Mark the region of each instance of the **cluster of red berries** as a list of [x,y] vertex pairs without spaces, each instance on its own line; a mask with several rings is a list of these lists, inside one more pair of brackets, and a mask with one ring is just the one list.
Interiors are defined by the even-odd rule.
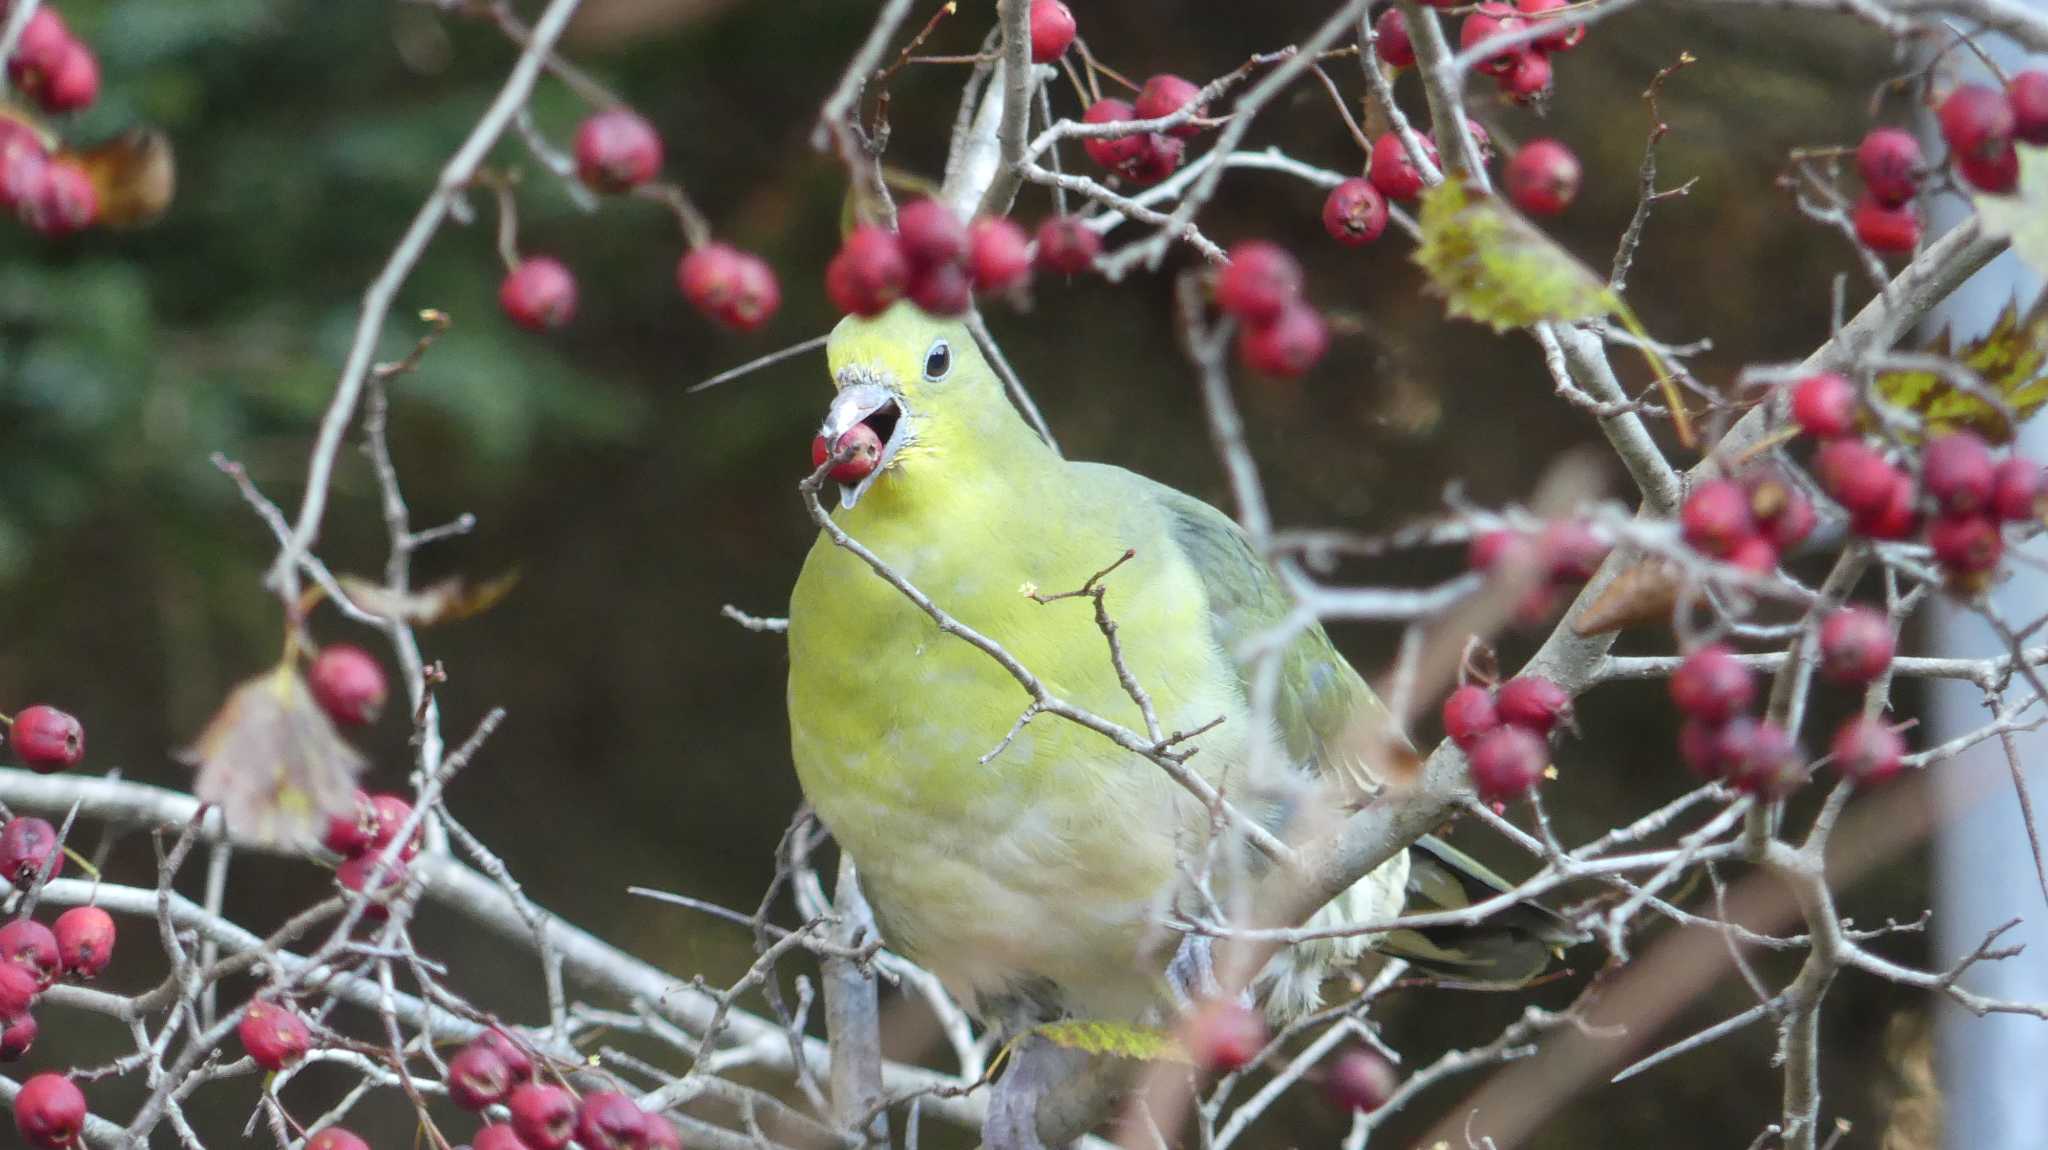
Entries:
[[1516,617],[1522,622],[1533,626],[1554,616],[1561,598],[1592,577],[1612,547],[1611,541],[1581,520],[1561,520],[1548,524],[1534,536],[1507,529],[1485,532],[1473,537],[1468,548],[1468,568],[1489,575],[1530,563],[1543,576],[1516,607]]
[[[825,271],[826,292],[836,308],[847,314],[874,317],[905,297],[929,314],[947,317],[962,315],[970,308],[973,292],[1019,294],[1029,286],[1032,268],[1030,244],[1020,226],[1002,217],[987,217],[966,225],[944,202],[925,198],[906,205],[899,211],[896,231],[863,224],[848,235]],[[1039,263],[1070,249],[1056,240],[1040,243]],[[1082,268],[1094,257],[1093,248],[1082,259]],[[1095,234],[1081,229],[1091,242]]]
[[97,977],[110,964],[118,931],[110,914],[98,906],[78,906],[62,912],[50,926],[25,917],[0,925],[0,1062],[16,1062],[28,1053],[40,1032],[32,1010],[39,996],[63,976],[83,983]]
[[1849,512],[1852,529],[1869,538],[1900,541],[1922,534],[1952,585],[1963,591],[1981,590],[1998,567],[2005,546],[2000,523],[2036,520],[2043,514],[2044,477],[2040,466],[2016,455],[1998,459],[1983,438],[1967,430],[1934,435],[1921,450],[1919,481],[1889,458],[1884,449],[1858,434],[1859,395],[1850,380],[1829,372],[1804,378],[1793,387],[1791,416],[1803,432],[1820,441],[1811,467],[1822,488]]
[[[677,263],[676,278],[681,295],[702,314],[733,331],[750,332],[766,324],[781,306],[780,288],[772,268],[758,256],[718,241],[695,246]],[[590,115],[579,126],[573,144],[578,179],[593,192],[610,195],[628,194],[652,182],[660,174],[664,151],[660,135],[646,119],[630,109],[616,106]],[[578,292],[574,275],[560,260],[544,255],[522,257],[500,283],[499,306],[515,324],[533,332],[563,327],[575,314]]]
[[[1097,166],[1139,186],[1157,183],[1176,171],[1184,158],[1186,142],[1203,129],[1194,119],[1203,113],[1198,106],[1189,113],[1189,119],[1161,132],[1138,132],[1117,136],[1084,136],[1082,149]],[[1200,88],[1188,80],[1170,73],[1150,76],[1132,103],[1116,98],[1097,99],[1084,112],[1082,121],[1090,126],[1162,119],[1180,112],[1198,99]]]
[[1541,778],[1550,761],[1547,738],[1559,726],[1572,718],[1571,696],[1558,684],[1542,676],[1524,675],[1510,679],[1493,690],[1472,682],[1454,690],[1441,707],[1446,736],[1467,754],[1470,776],[1480,797],[1487,802],[1503,802],[1529,791]]
[[1321,360],[1329,345],[1328,329],[1320,314],[1303,297],[1303,273],[1296,259],[1284,249],[1270,242],[1252,240],[1235,245],[1214,284],[1217,305],[1244,325],[1237,344],[1240,359],[1247,368],[1278,378],[1300,377]]
[[[99,215],[99,195],[87,171],[67,159],[53,157],[39,132],[14,114],[0,113],[0,209],[12,211],[31,229],[49,236],[68,235],[90,226]],[[8,78],[13,87],[47,113],[58,114],[81,110],[96,101],[100,85],[99,62],[90,47],[73,35],[57,11],[43,5],[32,14],[8,63]]]
[[378,860],[413,815],[413,806],[401,796],[386,793],[374,794],[357,791],[351,814],[330,816],[321,844],[344,858],[336,872],[336,881],[347,891],[374,895],[364,911],[367,918],[378,921],[388,916],[388,908],[374,899],[390,896],[405,885],[409,864],[416,856],[422,844],[422,834],[418,827],[383,872],[373,892],[369,887]]
[[[1985,193],[2012,193],[2019,179],[2018,142],[2048,147],[2048,71],[2030,70],[2013,77],[2003,90],[1982,84],[1964,84],[1947,93],[1937,108],[1938,123],[1956,173],[1967,184]],[[1921,240],[1922,222],[1915,200],[1927,166],[1917,139],[1901,127],[1878,127],[1867,133],[1855,151],[1855,163],[1865,189],[1851,217],[1859,241],[1873,250],[1888,253],[1911,252]]]
[[[1214,1074],[1229,1074],[1249,1067],[1270,1042],[1271,1034],[1262,1016],[1254,1009],[1235,1001],[1211,1000],[1200,1005],[1189,1018],[1185,1030],[1190,1053],[1197,1065]],[[1346,1111],[1369,1112],[1382,1107],[1400,1084],[1393,1068],[1381,1055],[1356,1047],[1332,1058],[1322,1073],[1321,1084],[1324,1095],[1333,1106]]]
[[1804,541],[1817,524],[1817,512],[1803,490],[1777,470],[1767,467],[1754,469],[1736,479],[1711,479],[1695,485],[1681,508],[1680,523],[1683,537],[1694,549],[1754,574],[1767,574],[1775,570],[1781,557]]
[[[1477,71],[1494,76],[1502,92],[1518,102],[1528,102],[1546,96],[1552,88],[1553,74],[1550,55],[1576,47],[1585,37],[1585,26],[1575,25],[1508,48],[1477,64]],[[1569,0],[1519,0],[1513,5],[1489,1],[1478,4],[1464,19],[1460,28],[1460,48],[1473,51],[1492,40],[1553,19],[1549,14],[1569,7]]]

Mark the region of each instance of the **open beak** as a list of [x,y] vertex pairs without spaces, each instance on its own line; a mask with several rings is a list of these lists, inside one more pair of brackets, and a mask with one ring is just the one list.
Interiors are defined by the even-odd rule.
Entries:
[[878,383],[858,382],[841,388],[832,402],[820,431],[827,444],[837,444],[844,434],[858,424],[867,424],[882,442],[882,451],[874,469],[856,484],[839,484],[841,508],[852,509],[867,489],[889,465],[900,444],[904,411],[900,398],[890,389]]

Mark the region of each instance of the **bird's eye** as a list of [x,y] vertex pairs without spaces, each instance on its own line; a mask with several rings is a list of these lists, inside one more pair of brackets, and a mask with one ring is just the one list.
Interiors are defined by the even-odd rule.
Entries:
[[926,353],[923,371],[924,378],[929,381],[937,381],[943,379],[949,372],[951,365],[950,347],[946,341],[941,340],[934,343]]

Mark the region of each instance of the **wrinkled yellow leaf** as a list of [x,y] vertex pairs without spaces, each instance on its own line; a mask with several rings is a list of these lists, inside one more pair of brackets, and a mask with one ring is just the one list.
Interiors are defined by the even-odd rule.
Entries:
[[[2022,422],[2048,402],[2048,296],[2043,296],[2022,316],[2016,301],[2008,304],[1988,333],[1955,349],[1951,333],[1945,332],[1930,353],[1956,360],[1999,394]],[[1997,444],[2011,441],[2012,430],[1996,409],[1981,398],[1956,389],[1947,379],[1928,371],[1894,371],[1880,374],[1876,381],[1878,393],[1891,405],[1920,415],[1932,432],[1969,428]]]
[[62,151],[58,157],[79,166],[91,178],[99,203],[98,221],[113,228],[140,227],[156,221],[168,210],[176,191],[175,161],[171,143],[164,133],[153,128],[136,128],[83,151]]
[[289,660],[238,685],[183,757],[198,768],[194,792],[199,799],[220,808],[229,828],[236,834],[269,844],[309,846],[317,841],[328,816],[352,811],[357,779],[367,765],[362,755],[344,741]]
[[1035,1028],[1035,1032],[1057,1046],[1096,1055],[1105,1055],[1141,1061],[1167,1061],[1191,1063],[1190,1057],[1171,1032],[1132,1024],[1091,1020],[1078,1020],[1046,1024]]
[[2013,251],[2038,274],[2048,275],[2048,147],[2019,145],[2020,176],[2017,187],[2008,194],[1979,193],[1973,197],[1982,228],[1990,235],[2009,237]]
[[463,620],[485,612],[499,603],[519,582],[519,572],[511,571],[474,586],[459,577],[452,577],[423,588],[400,593],[364,578],[350,575],[339,576],[337,581],[353,603],[370,614],[419,626],[426,626]]

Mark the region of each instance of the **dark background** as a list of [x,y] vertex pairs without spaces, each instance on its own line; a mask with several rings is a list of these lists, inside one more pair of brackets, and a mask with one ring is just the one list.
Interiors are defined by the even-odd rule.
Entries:
[[[451,313],[455,328],[395,390],[395,446],[419,525],[475,512],[476,534],[425,553],[421,575],[523,573],[517,593],[490,615],[423,636],[452,678],[443,695],[451,741],[494,704],[511,717],[451,800],[543,903],[670,970],[729,980],[749,957],[742,931],[626,896],[634,882],[752,906],[797,793],[786,752],[782,642],[721,620],[720,603],[777,615],[812,533],[792,492],[828,393],[820,358],[801,359],[701,396],[683,388],[725,367],[827,329],[821,270],[836,241],[844,171],[807,145],[815,111],[875,14],[870,3],[591,0],[567,47],[665,131],[669,163],[726,238],[765,255],[781,273],[786,305],[767,331],[742,339],[714,330],[674,292],[675,222],[640,201],[581,214],[515,142],[496,158],[524,169],[522,246],[569,262],[583,288],[576,322],[545,339],[514,330],[494,308],[498,268],[487,225],[446,228],[395,308],[385,352],[402,352],[424,306]],[[182,788],[188,775],[173,759],[234,684],[277,658],[280,611],[259,585],[272,545],[207,455],[225,451],[275,500],[296,507],[310,434],[334,382],[363,288],[514,57],[496,29],[413,5],[279,0],[127,0],[57,6],[102,55],[106,96],[65,134],[86,141],[144,121],[168,130],[180,159],[180,198],[157,227],[54,244],[0,228],[0,702],[57,701],[88,723],[92,766]],[[1475,96],[1499,138],[1563,137],[1587,162],[1586,194],[1551,230],[1602,269],[1634,204],[1648,78],[1687,48],[1701,59],[1665,90],[1664,182],[1698,178],[1692,196],[1659,206],[1630,282],[1633,306],[1660,336],[1715,341],[1694,369],[1715,382],[1746,361],[1798,358],[1826,334],[1829,279],[1852,266],[1842,238],[1801,220],[1772,184],[1788,147],[1854,141],[1877,84],[1897,69],[1886,46],[1852,22],[1745,12],[1714,18],[1650,5],[1604,23],[1560,67],[1548,120]],[[1445,320],[1396,238],[1360,252],[1322,236],[1315,190],[1267,173],[1239,173],[1204,219],[1219,241],[1269,235],[1305,254],[1315,300],[1354,329],[1307,380],[1240,389],[1280,520],[1378,530],[1430,509],[1453,481],[1483,502],[1516,498],[1563,449],[1599,441],[1590,419],[1554,398],[1532,343]],[[1033,311],[990,320],[1072,456],[1115,461],[1217,501],[1225,492],[1171,328],[1170,275],[1041,284]],[[1535,1145],[1742,1146],[1777,1110],[1766,1027],[1568,1107]],[[1074,0],[1083,33],[1103,58],[1135,79],[1164,68],[1205,79],[1305,34],[1326,4]],[[1566,745],[1550,802],[1568,836],[1584,836],[1685,787],[1657,686],[1608,687],[1581,702],[1586,739]],[[1853,977],[1836,989],[1827,1017],[1829,1104],[1873,1144],[1895,1076],[1884,1035],[1917,1002]],[[1489,1038],[1521,1000],[1418,990],[1383,1011],[1392,1043],[1418,1061]],[[895,82],[893,164],[935,176],[963,71],[917,66]],[[431,920],[421,930],[481,998],[537,1016],[539,978],[489,939]],[[366,464],[345,450],[321,553],[340,571],[380,570],[383,533]],[[1318,87],[1301,83],[1251,134],[1324,166],[1359,169],[1362,159]],[[249,858],[229,909],[257,926],[322,888],[316,866]],[[1866,881],[1847,909],[1910,918],[1927,900],[1918,859]],[[1262,1145],[1327,1144],[1340,1120],[1311,1101],[1270,1121]],[[375,785],[402,785],[404,722],[397,707],[372,734]],[[993,18],[990,0],[967,0],[932,49],[969,52]],[[541,129],[566,141],[582,106],[545,79],[534,102]],[[1749,1005],[1749,990],[1732,981],[1685,1016],[1693,1028]],[[1447,572],[1457,556],[1395,560],[1362,575],[1391,582]],[[48,1024],[32,1067],[82,1058],[86,1039]],[[1338,637],[1362,668],[1381,665],[1391,636],[1359,628]],[[225,1086],[209,1127],[239,1130],[249,1092]],[[1462,1085],[1424,1100],[1385,1143],[1453,1104]],[[316,622],[321,638],[371,641],[329,613]],[[396,1110],[379,1132],[390,1146],[411,1138]],[[1020,218],[1050,210],[1043,191],[1025,192]],[[1332,72],[1355,98],[1357,70],[1341,60]],[[145,985],[151,974],[131,966],[112,985]]]

